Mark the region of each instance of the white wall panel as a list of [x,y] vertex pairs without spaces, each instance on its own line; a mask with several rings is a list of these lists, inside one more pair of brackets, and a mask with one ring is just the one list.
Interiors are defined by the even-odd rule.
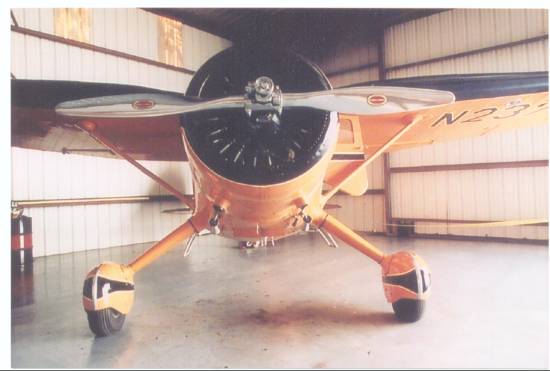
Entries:
[[41,30],[40,16],[40,12],[38,8],[27,8],[24,10],[25,14],[25,19],[24,17],[25,27],[26,27],[37,30]]
[[[25,19],[25,9],[23,8],[12,8],[11,11],[16,19],[19,26],[24,26]],[[10,23],[13,24],[13,21]]]
[[337,209],[330,209],[328,212],[351,228],[357,231],[370,232],[385,232],[384,199],[383,195],[366,195],[358,197],[352,197],[344,195],[335,195],[328,203],[341,206]]
[[[536,168],[523,168],[415,173],[400,173],[392,174],[392,217],[406,219],[425,218],[467,220],[519,220],[547,218],[548,188],[548,167],[538,167]],[[541,239],[547,238],[546,227],[460,227],[448,224],[448,233],[465,235],[496,236],[507,237]],[[429,223],[420,223],[419,233],[447,233],[436,230],[442,227]]]
[[11,32],[11,73],[15,76],[22,76],[26,75],[25,49],[25,35],[18,34]]
[[[57,246],[53,245],[50,251],[54,254],[56,249],[58,253],[66,253],[79,250],[77,247],[81,245],[74,245],[73,234],[77,231],[74,227],[73,214],[73,207],[61,207],[57,209],[58,213],[57,217],[58,229],[59,237]],[[106,243],[100,246],[109,246],[108,241],[102,241]],[[100,239],[105,235],[99,235]],[[47,219],[48,223],[51,219]],[[55,241],[55,237],[53,237],[53,241]],[[33,224],[34,226],[34,219]],[[34,240],[34,233],[33,238]]]
[[[44,79],[71,80],[128,84],[134,84],[173,91],[184,92],[191,78],[189,74],[86,50],[12,32],[12,73],[19,79]],[[140,9],[93,8],[91,16],[91,44],[153,60],[158,62],[158,16]],[[183,45],[184,67],[195,71],[210,57],[231,45],[229,41],[205,32],[183,25]],[[54,9],[26,9],[13,9],[19,26],[53,34]]]
[[[16,176],[12,177],[13,186],[12,198],[20,200],[55,199],[86,197],[107,197],[169,194],[155,183],[127,162],[115,159],[86,156],[74,154],[68,155],[52,152],[23,149],[12,146],[12,162]],[[140,161],[145,167],[155,169],[174,185],[179,190],[186,193],[192,193],[192,187],[188,179],[190,174],[188,164],[183,162],[169,161]]]
[[372,163],[367,166],[367,172],[369,183],[369,189],[384,189],[384,165],[383,156],[379,156],[381,157],[376,158]]
[[204,62],[214,55],[230,46],[230,42],[222,38],[215,36],[203,31],[184,25],[183,30],[183,42],[184,46],[183,55],[183,62],[185,67],[196,71]]
[[497,72],[518,72],[541,71],[548,70],[548,44],[547,40],[541,40],[524,44],[462,57],[448,60],[388,71],[387,76],[388,79],[416,76],[421,76],[445,74],[456,74]]
[[516,41],[548,34],[547,11],[534,9],[456,9],[439,13],[388,28],[385,32],[385,60],[388,67],[459,53]]
[[548,125],[542,125],[529,128],[509,130],[483,136],[417,147],[400,151],[392,152],[390,156],[390,167],[401,167],[435,165],[460,164],[476,162],[498,162],[539,160],[548,158],[549,145],[548,141],[549,133]]

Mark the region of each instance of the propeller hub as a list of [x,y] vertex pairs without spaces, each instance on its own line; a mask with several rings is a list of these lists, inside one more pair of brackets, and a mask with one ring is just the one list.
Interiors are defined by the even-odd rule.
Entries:
[[275,86],[272,79],[266,76],[262,76],[257,78],[254,83],[255,97],[258,102],[271,102]]
[[282,93],[280,88],[274,83],[272,79],[266,76],[260,76],[254,81],[249,82],[245,89],[245,97],[247,101],[245,104],[245,111],[250,118],[253,112],[264,112],[275,111],[280,115],[282,112]]

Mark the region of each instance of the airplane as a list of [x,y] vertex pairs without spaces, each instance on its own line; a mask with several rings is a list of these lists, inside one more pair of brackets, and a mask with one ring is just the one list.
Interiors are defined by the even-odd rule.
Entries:
[[[383,153],[420,145],[496,132],[502,130],[548,123],[548,77],[546,72],[433,76],[388,80],[334,89],[320,68],[294,52],[233,46],[213,56],[193,76],[185,95],[136,86],[67,81],[12,80],[12,146],[59,151],[75,141],[92,148],[91,155],[116,155],[128,161],[173,194],[193,212],[189,219],[128,264],[105,262],[93,268],[84,279],[82,302],[91,331],[97,336],[106,336],[120,331],[134,301],[135,275],[170,250],[187,240],[187,255],[197,234],[206,231],[257,246],[315,228],[325,236],[335,237],[364,254],[380,266],[385,296],[399,321],[412,322],[420,319],[432,290],[429,266],[412,250],[386,254],[327,212],[327,203],[338,191],[358,197],[368,189],[366,166]],[[193,196],[183,194],[138,162],[144,159],[189,161],[193,179]]]

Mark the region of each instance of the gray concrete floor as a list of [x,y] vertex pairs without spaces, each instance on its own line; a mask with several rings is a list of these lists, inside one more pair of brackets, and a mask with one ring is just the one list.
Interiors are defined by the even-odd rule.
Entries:
[[190,257],[184,259],[182,249],[171,252],[137,276],[135,305],[121,332],[108,338],[93,338],[80,303],[82,278],[91,267],[104,260],[127,262],[149,245],[138,245],[35,259],[34,274],[22,280],[14,279],[12,297],[12,367],[76,367],[113,368],[132,367],[157,368],[169,367],[188,368],[409,368],[548,367],[548,249],[544,246],[428,240],[398,240],[381,237],[370,238],[387,252],[413,248],[426,259],[432,270],[433,284],[432,296],[423,319],[413,325],[395,322],[391,307],[384,299],[378,266],[348,246],[333,249],[325,246],[319,235],[306,235],[281,241],[275,247],[248,252],[237,249],[234,242],[213,236],[200,237]]

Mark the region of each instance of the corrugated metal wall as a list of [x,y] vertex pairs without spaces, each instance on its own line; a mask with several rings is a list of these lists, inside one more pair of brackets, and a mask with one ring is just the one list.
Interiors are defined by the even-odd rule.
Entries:
[[[152,202],[128,204],[34,208],[25,211],[33,220],[33,237],[35,256],[47,255],[157,240],[181,221],[186,215],[161,213],[161,210],[179,207],[177,202]],[[12,200],[76,198],[167,194],[155,184],[125,161],[13,148],[12,153]],[[132,84],[179,92],[185,91],[192,75],[182,72],[22,34],[11,32],[11,71],[16,78],[68,80]],[[157,15],[139,9],[103,9],[95,8],[91,10],[92,27],[91,44],[158,61]],[[195,70],[211,56],[229,46],[229,41],[184,25],[183,30],[183,59],[185,68]],[[187,193],[192,193],[188,165],[183,162],[145,162],[144,165]],[[19,26],[50,34],[54,33],[54,9],[12,9]]]
[[386,78],[393,78],[426,75],[465,73],[542,71],[548,70],[548,58],[547,39],[509,47],[412,67],[391,69],[397,66],[460,53],[533,38],[548,34],[547,11],[534,9],[457,9],[439,13],[388,28],[384,33],[385,49],[385,67],[389,69]]
[[[548,218],[548,167],[519,168],[403,173],[395,173],[391,175],[392,199],[392,218],[416,219],[423,218],[466,220],[518,220]],[[397,152],[390,155],[390,163],[391,167],[517,161],[548,159],[548,126],[539,126],[532,129],[515,130],[477,138],[419,147],[415,149]],[[417,222],[416,233],[505,237],[514,238],[548,239],[547,227],[537,226],[474,228],[465,228],[450,224],[437,226],[429,222],[423,223]]]
[[379,80],[377,64],[378,60],[378,47],[376,42],[372,40],[359,43],[357,41],[350,44],[345,43],[335,46],[335,51],[331,50],[326,56],[319,58],[316,62],[323,70],[328,77],[333,87],[339,87],[349,85],[357,82]]
[[[548,71],[548,10],[526,9],[457,9],[443,12],[387,28],[384,33],[384,66],[387,79],[393,78],[443,74],[543,71]],[[519,220],[548,217],[548,167],[447,171],[391,174],[391,201],[393,218],[415,219],[419,218],[469,220]],[[390,167],[515,161],[548,159],[548,126],[509,131],[504,133],[399,151],[390,155]],[[361,46],[343,46],[336,52],[317,61],[328,74],[334,87],[379,79],[377,67],[347,72],[355,67],[375,62],[378,58],[375,40],[366,38]],[[439,225],[416,222],[416,233],[543,239],[549,239],[547,226],[467,228],[449,224]],[[340,196],[335,199],[345,207],[334,213],[359,230],[371,231],[374,223],[366,221],[357,222],[362,216],[384,221],[383,195],[367,195],[359,198]],[[519,41],[516,45],[477,52],[476,50],[502,45]],[[409,65],[436,58],[443,58],[438,61]],[[468,55],[445,58],[463,52],[473,52]],[[371,199],[377,200],[375,210],[371,209]]]
[[[16,78],[37,79],[71,80],[128,84],[138,85],[184,93],[192,75],[173,70],[72,46],[18,33],[12,32],[12,72]],[[107,9],[91,8],[92,27],[91,44],[153,60],[158,61],[158,44],[157,15],[138,9]],[[183,50],[184,68],[195,70],[214,54],[230,46],[230,42],[218,37],[184,25],[183,30]],[[50,34],[54,34],[54,9],[12,9],[19,26]]]

